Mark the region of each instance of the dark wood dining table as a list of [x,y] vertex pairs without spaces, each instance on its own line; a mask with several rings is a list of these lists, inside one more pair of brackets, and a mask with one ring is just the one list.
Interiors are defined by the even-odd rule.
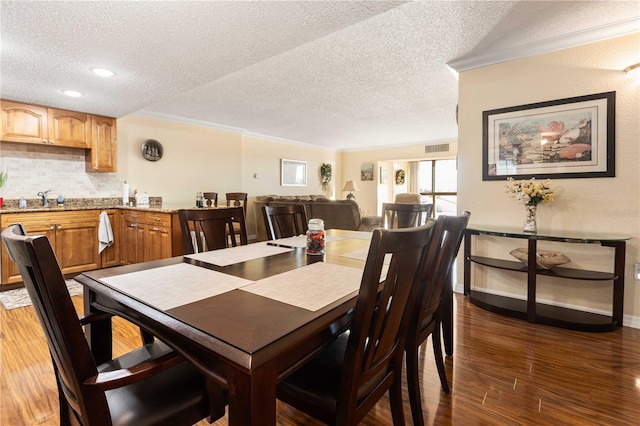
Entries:
[[[230,425],[274,425],[276,421],[276,384],[284,377],[327,345],[335,334],[348,327],[370,241],[370,233],[340,230],[328,230],[325,256],[307,255],[304,247],[291,246],[286,240],[261,244],[273,250],[278,247],[286,252],[220,265],[201,260],[196,256],[185,256],[88,272],[74,278],[84,286],[84,312],[104,312],[123,317],[162,340],[202,371],[208,379],[226,386],[229,398],[228,419]],[[344,275],[351,280],[349,288],[325,305],[305,308],[279,300],[247,290],[286,274],[299,273],[294,278],[301,293],[319,291],[333,278],[324,276],[320,267],[342,268],[331,273]],[[111,318],[106,318],[101,322],[87,327],[86,334],[97,362],[104,362],[112,357]],[[219,294],[199,296],[192,291],[200,275],[221,274],[215,277],[246,280]],[[181,271],[186,269],[191,275],[170,275],[166,271]],[[183,297],[193,297],[188,303],[172,302]],[[199,287],[215,288],[217,281]],[[250,245],[220,251],[235,250]],[[320,294],[318,300],[327,296]],[[252,287],[244,286],[256,282]]]

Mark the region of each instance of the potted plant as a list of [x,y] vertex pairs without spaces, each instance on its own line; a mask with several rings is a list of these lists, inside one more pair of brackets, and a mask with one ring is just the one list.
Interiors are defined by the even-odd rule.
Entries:
[[[5,171],[5,172],[0,171],[0,190],[1,190],[5,183],[8,177],[8,172]],[[0,192],[0,210],[2,207],[3,203],[3,199],[1,191]]]
[[323,190],[326,190],[332,178],[332,168],[331,164],[325,163],[323,163],[320,168],[320,180],[321,186]]

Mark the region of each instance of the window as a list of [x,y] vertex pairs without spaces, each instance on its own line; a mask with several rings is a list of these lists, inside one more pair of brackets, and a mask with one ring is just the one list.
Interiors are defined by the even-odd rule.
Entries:
[[457,162],[454,158],[449,160],[436,160],[420,161],[418,164],[418,186],[420,194],[425,198],[424,202],[433,204],[433,208],[434,216],[437,217],[441,214],[450,215],[457,215]]

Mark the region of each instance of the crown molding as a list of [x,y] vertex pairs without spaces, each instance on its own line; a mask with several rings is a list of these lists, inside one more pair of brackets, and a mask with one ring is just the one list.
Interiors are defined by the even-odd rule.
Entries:
[[145,117],[191,125],[238,133],[242,134],[246,133],[246,129],[230,126],[210,122],[201,120],[197,120],[173,115],[160,113],[146,110],[141,110],[131,114]]
[[491,53],[459,58],[449,62],[447,65],[459,73],[460,72],[521,58],[528,57],[551,52],[582,45],[607,39],[640,32],[640,18],[632,18],[610,24],[579,31],[560,36],[525,44]]

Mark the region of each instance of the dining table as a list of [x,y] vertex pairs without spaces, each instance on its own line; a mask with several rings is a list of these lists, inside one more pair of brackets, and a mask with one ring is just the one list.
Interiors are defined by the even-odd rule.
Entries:
[[[276,391],[277,383],[320,351],[338,334],[349,326],[370,244],[372,233],[332,229],[326,231],[324,255],[307,255],[305,235],[160,260],[85,272],[75,278],[84,288],[84,313],[110,314],[124,318],[167,344],[198,368],[208,380],[224,386],[228,393],[228,421],[230,425],[276,425]],[[112,359],[111,315],[103,315],[103,320],[87,325],[85,333],[97,363]]]

